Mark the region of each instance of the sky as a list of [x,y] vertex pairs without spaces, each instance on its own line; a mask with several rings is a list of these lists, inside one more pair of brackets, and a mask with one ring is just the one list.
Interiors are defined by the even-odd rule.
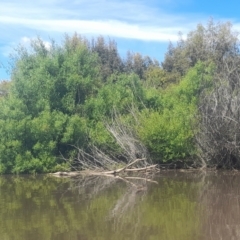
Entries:
[[204,25],[212,18],[216,22],[222,22],[231,21],[235,29],[240,31],[240,13],[239,15],[240,4],[239,0],[226,1],[220,0],[216,1],[198,0],[129,0],[125,1],[121,0],[43,0],[39,1],[25,0],[0,0],[0,80],[11,80],[11,75],[10,58],[19,44],[28,45],[31,39],[39,37],[48,45],[52,39],[61,44],[66,33],[70,35],[77,33],[89,38],[100,36],[116,40],[120,55],[124,57],[127,51],[137,52],[155,59],[162,61],[170,41],[174,43],[178,40],[180,31],[184,37],[200,23]]

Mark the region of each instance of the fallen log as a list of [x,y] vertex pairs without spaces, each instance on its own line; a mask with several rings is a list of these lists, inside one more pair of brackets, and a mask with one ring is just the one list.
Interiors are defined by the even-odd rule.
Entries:
[[115,170],[107,171],[103,171],[99,169],[95,170],[74,171],[72,172],[59,172],[49,174],[51,175],[59,177],[76,177],[80,175],[99,175],[112,176],[116,176],[122,173],[123,172],[133,172],[152,171],[156,171],[158,166],[157,164],[139,168],[128,168],[139,162],[147,159],[143,158],[141,159],[137,159],[134,161],[121,168]]
[[105,172],[102,173],[109,174],[116,174],[126,170],[131,166],[140,161],[147,160],[144,158],[140,159],[137,159],[124,167],[119,169]]
[[150,170],[154,168],[157,168],[158,164],[154,165],[152,165],[142,168],[137,168],[129,169],[125,169],[126,172],[132,172],[143,171]]

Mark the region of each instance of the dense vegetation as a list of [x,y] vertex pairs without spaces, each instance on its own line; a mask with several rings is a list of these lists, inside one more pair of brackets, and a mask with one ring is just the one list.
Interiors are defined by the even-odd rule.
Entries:
[[128,53],[126,58],[120,57],[116,43],[111,40],[107,41],[102,37],[90,41],[80,35],[66,36],[61,46],[52,41],[50,49],[41,39],[32,40],[31,47],[19,47],[13,60],[11,82],[2,82],[0,86],[0,173],[27,173],[56,171],[78,166],[75,160],[78,155],[78,149],[83,149],[87,154],[95,146],[126,162],[126,157],[111,134],[107,131],[106,124],[112,122],[116,117],[124,125],[134,133],[134,137],[145,145],[152,160],[161,163],[173,163],[180,160],[186,163],[190,161],[196,165],[209,165],[234,166],[240,164],[240,133],[239,129],[240,119],[239,65],[240,60],[238,35],[233,31],[230,23],[216,24],[211,21],[206,27],[199,25],[195,31],[190,32],[185,40],[180,38],[176,45],[170,44],[164,60],[161,64],[147,56],[143,56],[138,53]]

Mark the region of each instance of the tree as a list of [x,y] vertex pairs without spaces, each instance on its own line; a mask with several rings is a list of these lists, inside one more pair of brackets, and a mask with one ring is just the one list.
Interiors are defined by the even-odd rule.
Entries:
[[15,172],[16,173],[39,172],[45,172],[66,167],[62,156],[70,158],[74,153],[74,149],[71,145],[85,146],[87,137],[86,122],[82,109],[86,99],[95,95],[100,83],[98,76],[98,56],[90,51],[85,40],[75,34],[72,38],[66,37],[63,46],[58,46],[53,41],[49,49],[41,39],[32,40],[30,49],[21,47],[18,50],[15,60],[12,75],[11,89],[8,95],[2,101],[0,115],[1,128],[0,129],[0,141],[1,145],[0,154],[0,172],[5,173]]
[[146,146],[155,161],[164,162],[173,162],[180,159],[184,159],[186,160],[196,154],[196,149],[194,145],[194,129],[198,126],[198,122],[195,119],[198,109],[199,99],[202,92],[207,86],[211,86],[211,81],[213,66],[208,66],[204,63],[199,62],[192,68],[188,72],[178,85],[177,84],[170,86],[163,91],[161,91],[161,97],[159,101],[160,108],[156,109],[146,109],[139,115],[139,124],[137,127],[137,131],[141,139]]
[[159,65],[158,61],[154,60],[153,60],[148,56],[143,56],[139,53],[131,53],[129,50],[127,53],[127,57],[124,63],[124,71],[128,73],[134,73],[138,75],[140,79],[144,79],[144,75],[146,70],[151,66],[159,66]]
[[213,78],[213,86],[211,90],[203,93],[201,99],[199,110],[200,111],[199,115],[200,129],[196,134],[196,139],[199,149],[199,157],[201,158],[204,165],[215,165],[219,167],[240,167],[240,144],[239,146],[240,138],[240,111],[239,107],[240,101],[240,72],[239,70],[240,56],[232,56],[224,60],[220,70],[216,71]]
[[201,24],[198,25],[196,30],[190,32],[187,36],[186,40],[183,39],[181,35],[175,47],[171,42],[170,44],[164,60],[162,63],[162,68],[168,72],[175,73],[179,73],[181,77],[185,75],[189,68],[193,67],[198,61],[206,61],[213,62],[216,66],[218,68],[228,56],[233,56],[239,54],[239,47],[238,34],[232,30],[232,24],[229,22],[223,23],[219,23],[215,24],[212,18],[208,23],[206,27]]
[[66,36],[62,45],[58,45],[53,41],[48,46],[39,38],[32,40],[29,47],[18,47],[13,63],[11,88],[9,93],[1,103],[0,116],[0,172],[8,173],[46,172],[68,167],[64,163],[64,159],[74,160],[78,153],[78,148],[88,152],[90,145],[104,146],[106,150],[109,142],[110,148],[114,149],[113,154],[117,155],[119,152],[112,138],[102,123],[103,120],[111,119],[114,109],[121,114],[128,115],[131,104],[136,104],[139,108],[144,95],[141,81],[137,75],[122,73],[122,61],[118,55],[117,46],[113,40],[106,44],[101,36],[91,46],[88,40],[74,33],[72,37]]
[[107,43],[106,43],[105,39],[101,36],[100,36],[95,40],[94,38],[92,41],[91,49],[93,52],[98,54],[100,63],[100,71],[103,81],[106,81],[109,76],[114,73],[118,73],[122,72],[123,68],[123,64],[122,60],[119,55],[116,42],[115,41],[110,39]]
[[12,73],[13,91],[15,96],[23,101],[23,102],[28,108],[30,113],[35,116],[47,106],[49,106],[51,110],[59,110],[68,113],[76,113],[79,109],[81,104],[83,104],[87,97],[92,96],[96,91],[99,86],[98,67],[98,57],[88,49],[84,40],[80,37],[75,35],[71,38],[66,36],[65,41],[62,47],[52,43],[50,49],[47,49],[42,40],[38,39],[31,41],[31,51],[22,48],[18,49],[18,55]]
[[215,24],[211,19],[207,26],[198,25],[196,30],[189,33],[186,40],[180,39],[176,46],[170,45],[162,66],[165,71],[172,73],[179,73],[183,77],[190,67],[195,66],[199,59],[209,65],[214,64],[214,70],[212,73],[212,84],[204,86],[200,96],[201,101],[199,101],[198,106],[199,111],[198,116],[199,127],[195,129],[195,138],[198,148],[198,155],[204,166],[211,165],[223,166],[224,167],[240,167],[239,148],[239,143],[240,139],[239,128],[240,118],[238,106],[240,102],[239,88],[240,84],[239,74],[240,54],[240,43],[238,39],[238,33],[232,29],[232,24],[228,22]]

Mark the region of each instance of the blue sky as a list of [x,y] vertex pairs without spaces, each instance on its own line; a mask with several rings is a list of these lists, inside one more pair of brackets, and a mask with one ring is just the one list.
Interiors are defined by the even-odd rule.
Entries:
[[123,56],[128,50],[141,53],[157,59],[160,61],[163,60],[169,41],[175,42],[178,38],[179,31],[185,36],[190,31],[195,29],[198,23],[205,24],[211,17],[217,22],[231,21],[236,30],[240,29],[240,1],[234,0],[228,2],[221,0],[216,1],[172,0],[142,0],[138,1],[132,0],[125,1],[115,0],[43,0],[36,2],[29,0],[0,0],[0,80],[5,79],[10,79],[9,60],[9,56],[19,44],[28,44],[31,38],[41,37],[48,46],[50,38],[62,43],[64,33],[72,34],[76,32],[87,37],[92,37],[102,35],[116,40],[120,52]]

